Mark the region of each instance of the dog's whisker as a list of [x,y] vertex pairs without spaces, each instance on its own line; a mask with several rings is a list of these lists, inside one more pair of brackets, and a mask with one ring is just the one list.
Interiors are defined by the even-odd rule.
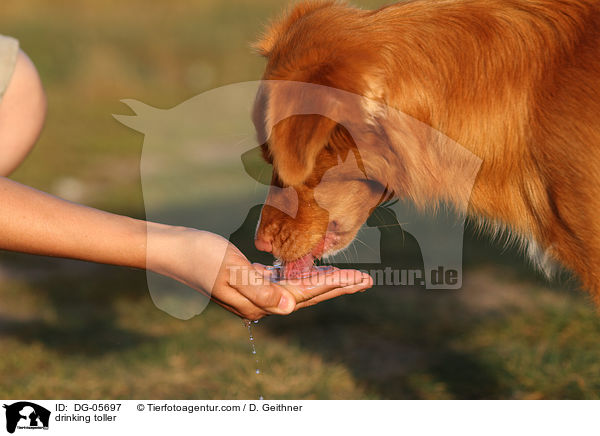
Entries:
[[395,224],[383,225],[378,225],[377,228],[384,228],[397,227],[401,227],[406,224],[409,224],[407,223],[399,223]]
[[361,240],[357,237],[353,240],[360,243],[370,250],[374,252],[376,252],[376,250],[363,241]]

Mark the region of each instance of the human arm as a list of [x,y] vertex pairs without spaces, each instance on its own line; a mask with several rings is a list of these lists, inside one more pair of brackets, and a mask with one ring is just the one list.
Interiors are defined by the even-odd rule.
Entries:
[[[268,314],[288,314],[298,309],[339,295],[361,291],[373,285],[368,276],[354,271],[338,271],[311,281],[277,284],[270,282],[263,268],[251,264],[238,249],[220,236],[199,230],[152,223],[102,211],[63,200],[5,178],[0,178],[0,249],[145,269],[170,277],[210,296],[216,302],[232,312],[249,319],[257,319]],[[249,284],[232,280],[231,271],[245,271],[259,279]]]

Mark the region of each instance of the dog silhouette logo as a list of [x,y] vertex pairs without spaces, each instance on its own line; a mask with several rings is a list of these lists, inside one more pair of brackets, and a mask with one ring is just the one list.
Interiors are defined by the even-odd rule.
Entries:
[[[297,220],[297,229],[306,227],[300,216],[309,215],[307,205],[316,205],[324,220],[336,215],[352,224],[352,231],[360,232],[358,243],[330,253],[327,260],[338,265],[349,263],[382,270],[381,243],[397,253],[404,249],[404,233],[411,234],[418,248],[416,269],[423,270],[421,277],[425,289],[461,289],[464,229],[471,194],[482,160],[450,138],[417,119],[365,97],[342,90],[316,84],[288,81],[254,81],[233,84],[203,92],[171,108],[161,109],[130,99],[122,100],[136,115],[114,115],[115,120],[145,135],[139,170],[147,221],[201,229],[217,234],[243,245],[242,253],[252,256],[251,262],[272,263],[273,257],[255,249],[256,230],[262,215],[258,205],[266,205],[281,212],[290,221]],[[346,129],[352,154],[339,153],[339,160],[315,190],[315,202],[301,202],[293,187],[278,187],[273,178],[274,166],[264,158],[263,149],[273,135],[273,128],[295,117],[308,116],[329,120]],[[158,308],[179,319],[189,319],[201,313],[211,299],[181,283],[148,271],[147,281],[152,300]],[[369,107],[369,113],[378,113],[377,122],[384,121],[394,135],[388,142],[401,145],[402,156],[396,155],[393,147],[379,147],[372,132],[382,130],[374,119],[364,120],[362,109]],[[268,101],[265,92],[274,89],[289,101],[268,116],[255,118],[252,108],[259,102]],[[347,182],[363,187],[356,191],[352,216],[346,217],[341,200],[349,191],[334,195]],[[368,213],[392,192],[398,201],[387,202],[386,223],[373,219],[367,223]],[[442,189],[452,193],[452,203],[443,201],[430,210],[424,206]],[[400,229],[398,238],[386,239],[392,229]],[[452,273],[448,280],[437,280],[442,271]],[[298,236],[305,239],[312,235],[297,230]],[[289,152],[291,163],[300,158]],[[366,158],[373,158],[373,164],[365,165]],[[366,187],[370,194],[359,199]],[[209,277],[213,280],[218,276],[215,270]],[[422,158],[422,150],[428,151],[426,158]],[[392,265],[393,269],[405,269],[399,265]],[[301,140],[293,137],[290,144]],[[379,154],[385,149],[387,158]],[[305,146],[292,149],[300,152]]]
[[9,433],[14,433],[16,429],[48,429],[50,416],[51,412],[45,408],[34,403],[22,401],[14,403],[11,405],[2,405],[6,410],[6,428]]

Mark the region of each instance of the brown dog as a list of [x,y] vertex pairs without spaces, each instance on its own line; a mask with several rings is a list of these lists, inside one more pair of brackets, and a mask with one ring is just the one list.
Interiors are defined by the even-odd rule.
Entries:
[[[507,230],[528,242],[529,253],[560,262],[578,274],[584,285],[600,300],[600,0],[412,0],[371,12],[336,2],[302,2],[271,26],[256,47],[269,61],[263,79],[305,82],[336,88],[369,98],[369,103],[347,108],[347,124],[342,125],[328,117],[308,114],[288,117],[272,125],[277,113],[293,102],[293,96],[274,86],[266,86],[259,92],[254,113],[255,126],[268,140],[263,146],[265,158],[274,164],[274,187],[292,187],[299,197],[295,217],[265,205],[256,237],[257,248],[270,252],[297,268],[320,256],[347,247],[375,205],[393,195],[412,198],[420,206],[468,201],[468,215]],[[442,141],[433,141],[426,129],[406,125],[384,107],[392,107],[455,141],[483,160],[473,188],[445,178],[447,160],[460,167],[462,158]],[[335,177],[322,177],[350,152],[356,155],[358,171],[343,170]],[[359,131],[360,145],[348,129]],[[318,186],[320,200],[314,198]]]

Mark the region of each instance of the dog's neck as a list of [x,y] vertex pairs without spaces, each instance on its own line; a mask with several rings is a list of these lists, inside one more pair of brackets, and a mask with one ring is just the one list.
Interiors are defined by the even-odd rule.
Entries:
[[[398,192],[405,192],[418,202],[447,201],[462,210],[467,200],[471,214],[499,222],[517,231],[535,237],[541,230],[537,228],[538,218],[531,213],[549,213],[545,198],[536,198],[532,193],[545,191],[543,177],[536,168],[534,147],[538,147],[532,129],[538,91],[558,64],[566,62],[577,44],[587,16],[592,13],[591,1],[583,0],[560,3],[560,9],[554,0],[506,2],[471,2],[472,7],[466,10],[463,2],[427,2],[430,7],[426,15],[420,0],[383,9],[373,14],[373,20],[394,20],[395,35],[379,35],[369,42],[393,49],[396,56],[382,58],[387,83],[377,87],[389,90],[383,97],[385,104],[396,108],[409,117],[422,122],[433,130],[413,125],[407,129],[406,122],[390,119],[383,122],[386,135],[394,144],[406,144],[408,131],[412,141],[417,137],[424,141],[398,156],[399,147],[391,146],[386,161],[397,159],[399,165],[384,165],[388,169],[400,168],[401,174],[385,175],[399,181]],[[469,186],[474,163],[473,155],[482,160],[474,187]],[[402,8],[404,14],[391,14],[393,8]]]

